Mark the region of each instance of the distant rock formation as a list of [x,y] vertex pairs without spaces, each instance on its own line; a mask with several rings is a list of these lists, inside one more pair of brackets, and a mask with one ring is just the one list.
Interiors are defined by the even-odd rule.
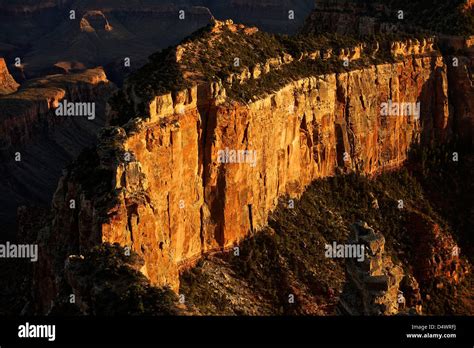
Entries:
[[[126,75],[145,64],[148,56],[159,50],[178,43],[187,36],[210,23],[214,16],[221,18],[233,18],[237,21],[259,26],[265,30],[282,33],[295,33],[301,26],[313,7],[313,0],[269,0],[263,2],[259,0],[187,0],[175,1],[171,0],[129,1],[66,0],[56,1],[49,0],[37,1],[22,0],[14,2],[0,0],[0,54],[8,52],[14,57],[19,56],[26,62],[24,73],[26,77],[31,78],[59,71],[54,67],[60,62],[72,62],[91,68],[101,65],[105,67],[108,75],[121,82]],[[130,58],[130,65],[125,67],[124,58]],[[72,20],[69,11],[75,11]]]
[[[63,168],[81,152],[83,148],[94,144],[98,130],[105,125],[105,116],[106,100],[115,89],[114,85],[109,82],[102,68],[88,69],[80,73],[65,75],[55,75],[28,81],[16,93],[0,96],[0,154],[4,160],[0,166],[0,172],[4,179],[0,187],[0,204],[2,208],[0,215],[0,223],[2,224],[3,238],[14,232],[16,210],[19,205],[28,205],[32,204],[47,206],[51,198]],[[97,117],[93,120],[74,117],[57,117],[53,111],[63,99],[73,102],[95,102]]]
[[7,67],[4,59],[0,57],[0,95],[4,95],[13,93],[18,89],[19,85],[10,74]]
[[304,21],[310,12],[314,7],[314,0],[267,0],[263,1],[241,0],[204,0],[203,5],[209,8],[215,17],[219,19],[223,19],[230,18],[239,23],[243,23],[249,26],[256,26],[265,31],[270,32],[292,34],[296,33],[301,27]]
[[[351,280],[360,294],[362,299],[362,314],[367,315],[392,315],[400,313],[408,313],[421,314],[422,309],[421,302],[421,297],[418,285],[414,278],[405,275],[403,269],[392,261],[391,257],[384,252],[385,240],[383,236],[380,232],[376,232],[364,222],[358,222],[352,225],[353,234],[349,243],[360,243],[365,246],[366,253],[366,257],[364,261],[360,263],[352,259],[347,260],[347,272]],[[402,279],[404,283],[406,294],[401,289]]]
[[[344,35],[369,37],[377,34],[392,33],[402,33],[411,32],[417,34],[433,34],[446,33],[463,36],[474,35],[474,30],[469,16],[473,16],[469,12],[473,11],[472,0],[434,0],[430,3],[420,0],[414,0],[409,2],[402,0],[372,1],[337,0],[315,0],[315,8],[306,21],[303,31],[316,33],[333,32]],[[421,22],[419,18],[425,18]],[[431,10],[436,7],[436,11]]]
[[83,16],[80,22],[81,31],[91,32],[104,31],[112,31],[113,29],[106,17],[101,11],[87,11]]

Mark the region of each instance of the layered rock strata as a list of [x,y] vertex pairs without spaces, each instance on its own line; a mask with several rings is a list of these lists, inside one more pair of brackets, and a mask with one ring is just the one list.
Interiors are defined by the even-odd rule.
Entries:
[[[14,230],[13,226],[18,205],[42,204],[47,206],[50,202],[63,168],[86,147],[94,144],[97,132],[104,125],[106,101],[115,88],[107,79],[103,69],[97,68],[80,73],[68,75],[56,75],[30,81],[24,84],[21,89],[14,93],[0,97],[0,154],[3,160],[0,170],[4,179],[0,188],[2,211],[0,215],[4,233],[1,238],[6,238],[6,234]],[[57,117],[53,110],[64,101],[72,103],[78,102],[95,103],[95,119],[84,117]]]
[[[157,94],[151,93],[146,79],[140,80],[140,75],[126,84],[119,103],[114,101],[110,121],[116,123],[124,117],[143,116],[103,130],[97,147],[66,171],[60,182],[53,201],[54,220],[51,226],[44,230],[44,260],[51,260],[38,267],[43,283],[50,281],[43,299],[54,299],[58,284],[50,275],[61,271],[65,257],[104,242],[118,243],[138,253],[145,261],[141,270],[154,284],[179,289],[178,271],[205,253],[229,248],[249,234],[262,228],[281,195],[298,197],[313,180],[335,174],[337,170],[372,174],[402,165],[412,144],[417,142],[430,143],[450,137],[453,117],[449,112],[447,67],[437,51],[401,56],[388,62],[343,69],[340,59],[332,60],[335,72],[321,70],[313,75],[314,60],[304,60],[306,74],[285,75],[301,63],[282,48],[281,57],[292,57],[293,62],[245,82],[225,82],[226,76],[207,81],[203,74],[213,69],[188,69],[186,63],[191,64],[178,46],[165,57],[168,67],[177,67],[177,80],[184,79],[183,88],[176,86]],[[247,88],[271,78],[273,74],[280,74],[283,85],[262,91],[248,102],[228,95],[236,88]],[[420,115],[381,116],[381,106],[389,101],[420,104]],[[223,32],[237,32],[246,40],[258,39],[258,32],[229,23],[224,31],[217,29],[223,23],[216,23],[211,30],[210,47],[218,44]],[[150,72],[161,63],[154,63],[142,73],[163,87],[167,82]],[[61,250],[55,263],[50,261],[58,254],[46,245],[57,245]],[[200,45],[191,51],[196,58],[200,56]],[[75,209],[70,208],[71,199],[75,201]]]
[[445,1],[435,0],[429,3],[419,0],[415,0],[408,2],[401,0],[375,1],[331,0],[315,0],[315,8],[307,19],[303,31],[316,33],[335,32],[343,35],[368,37],[382,33],[401,34],[408,31],[416,34],[437,33],[466,36],[474,34],[471,17],[474,10],[471,0],[453,0]]

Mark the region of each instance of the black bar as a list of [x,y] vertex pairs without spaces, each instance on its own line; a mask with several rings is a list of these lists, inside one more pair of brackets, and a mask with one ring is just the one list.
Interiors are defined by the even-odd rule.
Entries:
[[[391,317],[153,317],[149,318],[139,317],[118,318],[114,317],[25,317],[0,320],[0,347],[8,348],[10,344],[53,346],[59,344],[126,345],[157,344],[161,346],[181,344],[190,345],[203,345],[256,344],[260,345],[275,344],[293,345],[300,344],[346,344],[350,345],[365,344],[375,344],[379,346],[406,344],[431,347],[440,345],[473,347],[474,338],[474,317],[441,317],[393,316]],[[40,325],[55,324],[55,342],[49,342],[47,338],[18,338],[19,325],[27,323]],[[456,334],[456,338],[407,338],[407,334],[421,334]],[[411,326],[435,325],[434,329],[415,329]],[[441,328],[437,325],[456,325],[455,330]]]

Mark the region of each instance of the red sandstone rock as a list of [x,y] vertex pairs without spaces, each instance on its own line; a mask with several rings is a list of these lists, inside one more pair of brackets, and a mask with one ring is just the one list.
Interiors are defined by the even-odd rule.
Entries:
[[415,265],[414,270],[415,276],[421,284],[431,282],[435,279],[441,277],[452,283],[457,284],[469,271],[465,263],[461,260],[460,256],[462,252],[453,239],[451,235],[442,231],[439,225],[429,220],[422,213],[412,212],[409,218],[407,229],[417,249],[412,251],[412,264]]
[[18,89],[19,85],[13,78],[10,74],[7,67],[4,59],[0,57],[0,95],[4,95],[13,93],[14,92]]
[[[122,127],[109,127],[102,132],[99,144],[87,160],[80,161],[63,175],[53,200],[54,218],[47,243],[64,246],[64,256],[107,241],[131,248],[145,260],[141,271],[157,286],[168,285],[176,291],[179,287],[178,272],[205,253],[230,248],[252,232],[262,229],[281,196],[298,197],[313,180],[336,174],[338,170],[372,174],[403,165],[411,146],[418,143],[427,144],[448,139],[453,131],[455,114],[450,111],[448,100],[448,69],[442,56],[431,48],[429,40],[393,48],[399,58],[397,62],[378,64],[345,72],[302,77],[244,103],[228,97],[223,81],[204,82],[199,71],[190,79],[192,86],[178,91],[167,91],[144,100],[139,88],[126,84],[124,90],[135,111],[142,102],[145,106],[143,118],[132,120]],[[420,120],[412,116],[381,116],[381,105],[389,100],[396,102],[420,103],[421,111]],[[255,166],[246,163],[218,163],[219,151],[226,149],[257,151]],[[185,43],[172,51],[166,62],[170,64],[182,63],[184,49],[192,52],[192,43]],[[277,70],[294,59],[291,55],[281,55],[271,67]],[[261,78],[267,71],[251,74],[248,66],[239,82]],[[69,208],[70,199],[76,200],[76,211]],[[180,66],[180,73],[196,73]],[[227,23],[238,31],[243,28]]]
[[[286,195],[296,197],[315,179],[333,175],[338,166],[368,174],[403,165],[411,144],[426,136],[428,142],[449,132],[446,85],[446,70],[442,57],[405,58],[401,63],[384,64],[351,72],[310,77],[296,81],[268,96],[246,105],[234,102],[216,105],[216,101],[187,98],[166,101],[159,99],[161,119],[154,115],[149,121],[140,121],[134,134],[126,135],[121,127],[114,130],[115,136],[104,137],[99,149],[105,166],[112,171],[114,179],[109,204],[103,206],[106,198],[99,196],[87,198],[81,192],[85,189],[66,176],[61,182],[55,195],[56,225],[53,230],[59,235],[75,220],[66,203],[72,198],[78,199],[79,218],[76,232],[82,245],[89,246],[101,241],[131,246],[145,261],[143,272],[157,285],[169,284],[174,290],[178,288],[178,271],[181,266],[207,252],[231,246],[246,236],[252,229],[257,230],[265,225],[269,214],[275,207],[279,196]],[[421,101],[423,129],[413,117],[381,117],[380,104],[390,98],[399,101]],[[226,148],[257,150],[257,162],[255,167],[245,164],[223,164],[217,162],[217,151]],[[116,147],[133,154],[133,160],[126,162],[120,159],[116,162],[108,154]],[[197,108],[197,103],[210,106],[205,114]],[[179,103],[185,110],[184,114],[175,114]],[[343,162],[344,151],[350,155],[350,160]],[[295,105],[294,112],[288,113],[289,105]]]

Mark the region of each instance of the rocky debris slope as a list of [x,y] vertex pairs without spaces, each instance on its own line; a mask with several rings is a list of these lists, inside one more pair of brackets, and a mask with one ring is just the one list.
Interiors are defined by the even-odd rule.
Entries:
[[[409,231],[414,244],[418,246],[417,251],[412,254],[412,263],[417,266],[414,268],[414,273],[421,284],[425,285],[433,279],[442,277],[444,281],[453,284],[458,284],[470,270],[460,260],[461,250],[452,236],[443,233],[442,228],[428,217],[418,212],[413,212],[409,217],[409,222],[412,227]],[[441,282],[435,285],[442,287],[445,285]]]
[[126,256],[120,246],[103,245],[84,255],[71,255],[68,259],[65,266],[65,278],[70,288],[69,294],[74,294],[74,306],[70,302],[57,303],[51,314],[58,313],[63,314],[68,311],[74,314],[88,315],[179,315],[185,312],[178,307],[178,297],[169,289],[159,289],[152,287],[147,279],[140,273],[140,269],[143,265],[143,261],[133,254]]
[[[449,181],[429,182],[418,177],[418,173],[404,169],[390,172],[371,178],[351,174],[318,180],[311,184],[299,200],[292,201],[287,197],[280,199],[278,208],[271,215],[268,226],[258,233],[251,235],[226,253],[205,256],[196,266],[185,270],[181,276],[180,294],[184,294],[189,310],[196,314],[253,315],[285,315],[302,314],[333,315],[337,314],[366,315],[426,314],[433,315],[472,314],[474,310],[471,285],[472,278],[469,243],[461,240],[453,244],[453,237],[459,237],[459,226],[455,222],[456,218],[430,198],[432,192],[442,190],[449,196],[458,200],[453,203],[456,209],[462,208],[469,193],[463,198],[451,189],[453,182],[464,183],[464,177],[469,174],[472,167],[463,163],[464,170],[450,160],[441,162],[434,155],[430,160],[433,170],[439,170],[440,166],[451,173],[456,173]],[[365,243],[365,257],[362,262],[348,258],[328,258],[325,254],[325,245],[355,243],[355,229],[361,234],[358,243]],[[436,233],[413,223],[413,215],[420,215],[438,225]],[[459,254],[453,257],[453,251],[460,246]],[[405,206],[399,209],[400,198]],[[362,219],[367,222],[351,223]],[[418,156],[413,163],[420,163]],[[466,225],[462,230],[470,231]]]

